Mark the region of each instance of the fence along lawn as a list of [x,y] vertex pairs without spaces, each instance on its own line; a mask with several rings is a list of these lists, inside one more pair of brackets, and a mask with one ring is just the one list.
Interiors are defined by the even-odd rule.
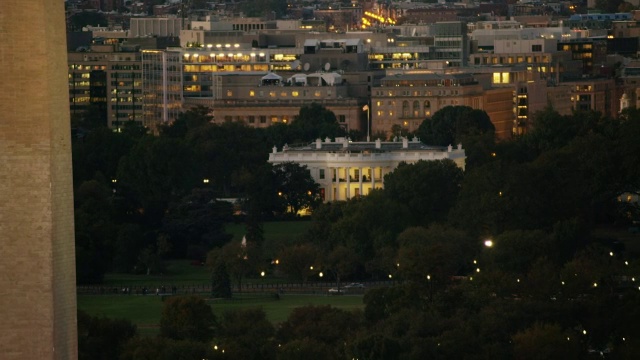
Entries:
[[[78,309],[94,316],[125,319],[129,320],[137,326],[140,333],[146,336],[156,336],[159,332],[159,323],[163,305],[163,297],[154,295],[143,296],[139,295],[78,295]],[[267,295],[251,295],[243,294],[231,300],[208,300],[215,315],[219,316],[227,310],[235,309],[262,308],[265,312],[268,320],[275,324],[286,320],[295,308],[309,305],[320,306],[327,305],[346,310],[363,309],[363,295],[330,296],[324,295],[291,295],[287,294],[281,295],[279,300]]]

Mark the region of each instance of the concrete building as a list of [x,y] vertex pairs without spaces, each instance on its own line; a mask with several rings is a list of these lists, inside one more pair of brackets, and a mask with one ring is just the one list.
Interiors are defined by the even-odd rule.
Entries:
[[169,123],[175,120],[182,110],[183,95],[182,66],[181,60],[182,56],[181,52],[168,49],[166,50],[146,50],[142,51],[143,107],[143,121],[144,125],[153,129],[159,124],[164,124]]
[[[0,111],[4,116],[0,124],[0,235],[1,260],[0,265],[0,307],[2,314],[0,325],[0,360],[40,359],[73,360],[78,358],[76,307],[74,220],[70,130],[64,7],[63,1],[31,1],[5,0],[0,3],[0,26],[4,39],[0,44],[1,63],[0,72]],[[25,31],[24,20],[36,25]]]
[[118,128],[128,121],[143,121],[142,74],[140,53],[138,47],[130,47],[119,45],[95,44],[85,51],[68,52],[69,104],[72,115],[79,115],[93,106],[103,112],[107,117],[102,121],[111,128]]
[[594,75],[598,74],[600,65],[606,64],[607,50],[607,41],[603,38],[582,38],[580,39],[571,39],[559,41],[557,45],[558,51],[563,51],[571,54],[573,60],[578,60],[582,62],[582,74]]
[[320,193],[324,201],[335,201],[348,199],[369,194],[372,189],[384,188],[384,176],[393,171],[402,162],[410,164],[423,160],[425,161],[449,159],[455,162],[464,171],[466,158],[465,153],[460,144],[456,147],[438,147],[425,145],[415,138],[410,140],[406,138],[396,142],[383,142],[379,139],[372,142],[352,142],[345,138],[338,138],[334,141],[317,139],[314,143],[301,147],[289,147],[285,145],[279,152],[275,146],[267,161],[272,164],[279,164],[287,162],[294,162],[307,167],[312,177],[320,186]]
[[365,131],[365,118],[360,106],[367,101],[348,96],[348,86],[340,74],[335,72],[316,73],[298,73],[286,78],[275,73],[269,73],[260,77],[249,74],[240,74],[221,76],[223,90],[221,96],[214,101],[213,105],[216,122],[231,121],[241,121],[251,126],[258,127],[264,127],[279,123],[289,123],[294,120],[302,106],[313,103],[319,103],[334,113],[340,125],[347,131],[354,130]]
[[371,104],[371,124],[373,134],[379,133],[392,134],[392,127],[397,126],[410,132],[417,130],[424,119],[430,117],[439,110],[447,106],[466,106],[486,111],[496,129],[496,136],[500,139],[506,139],[511,137],[513,124],[513,90],[509,88],[493,88],[480,84],[472,74],[466,73],[449,73],[437,74],[429,72],[410,71],[394,73],[390,71],[387,76],[381,79],[381,85],[372,89]]
[[183,26],[182,18],[174,17],[154,17],[152,18],[130,18],[130,24],[129,35],[132,37],[160,36],[165,37],[179,36]]

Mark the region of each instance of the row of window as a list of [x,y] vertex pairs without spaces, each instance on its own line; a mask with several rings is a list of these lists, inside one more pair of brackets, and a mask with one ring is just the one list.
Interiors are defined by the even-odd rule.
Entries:
[[143,99],[143,97],[114,97],[109,100],[112,102],[137,102],[142,103]]
[[[273,90],[269,91],[259,90],[258,91],[252,90],[249,91],[249,97],[266,97],[277,98],[275,97],[285,98],[289,96],[294,97],[298,97],[300,96],[305,97],[309,96],[320,97],[329,97],[333,96],[333,90],[329,88],[325,89],[307,90]],[[233,96],[233,90],[227,90],[226,94],[228,98]]]
[[142,110],[142,105],[111,105],[111,109],[115,111],[116,110]]
[[106,70],[106,65],[90,65],[74,64],[70,64],[69,67],[70,70]]
[[526,56],[490,56],[474,57],[474,65],[478,65],[483,64],[483,65],[494,64],[492,65],[501,64],[531,63],[548,63],[550,60],[549,56]]
[[433,91],[429,90],[425,91],[415,90],[404,90],[400,91],[388,90],[376,90],[373,95],[382,97],[386,96],[390,97],[405,96],[411,96],[415,97],[424,96],[444,96],[459,95],[462,93],[458,90],[443,90]]
[[[251,115],[249,116],[225,116],[224,119],[227,122],[235,121],[238,122],[246,122],[250,124],[254,124],[258,123],[262,124],[266,124],[268,119],[272,124],[281,122],[286,124],[290,122],[290,116],[285,115],[281,116],[273,115],[268,116],[264,115],[256,116]],[[337,116],[339,123],[346,123],[346,115],[339,115]]]

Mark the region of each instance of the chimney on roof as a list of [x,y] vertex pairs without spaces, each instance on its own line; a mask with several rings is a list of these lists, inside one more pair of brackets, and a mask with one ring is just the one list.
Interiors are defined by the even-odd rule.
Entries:
[[275,146],[273,146],[272,150],[272,154],[273,152],[274,154],[277,153],[277,147]]
[[408,147],[408,139],[407,137],[403,137],[402,140],[402,147],[403,149],[407,149]]
[[375,147],[376,149],[380,149],[381,147],[381,141],[379,138],[375,140]]

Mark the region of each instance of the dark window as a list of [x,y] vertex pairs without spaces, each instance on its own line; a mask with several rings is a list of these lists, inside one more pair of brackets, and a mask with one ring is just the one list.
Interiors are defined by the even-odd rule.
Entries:
[[532,52],[541,52],[542,50],[542,46],[540,45],[532,45]]

